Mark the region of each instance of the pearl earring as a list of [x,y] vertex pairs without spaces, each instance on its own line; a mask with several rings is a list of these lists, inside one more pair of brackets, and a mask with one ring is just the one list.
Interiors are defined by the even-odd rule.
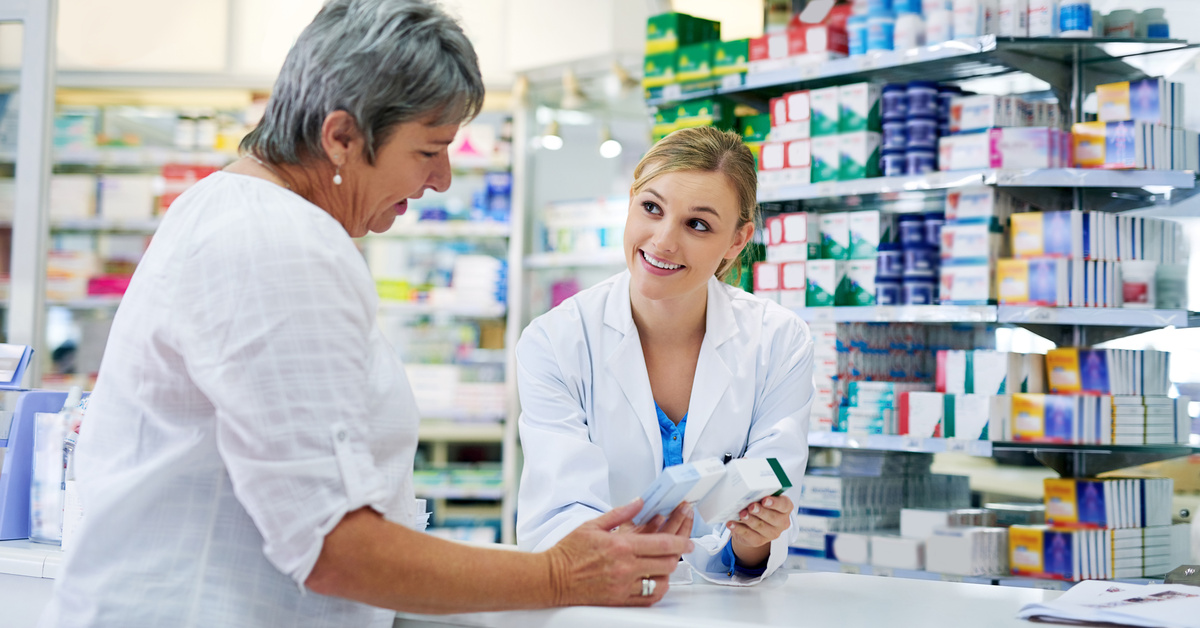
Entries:
[[336,185],[340,185],[343,183],[343,179],[340,173],[340,166],[337,166],[337,169],[333,178],[333,183]]

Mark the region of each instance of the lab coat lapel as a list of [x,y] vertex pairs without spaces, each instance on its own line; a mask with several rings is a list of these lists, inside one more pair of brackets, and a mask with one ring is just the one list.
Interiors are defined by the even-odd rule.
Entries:
[[683,453],[684,460],[690,461],[690,457],[701,434],[712,417],[717,406],[732,382],[733,373],[718,350],[723,344],[738,333],[737,322],[734,317],[730,298],[720,281],[714,277],[709,280],[705,338],[702,343],[689,403]]
[[623,336],[607,359],[607,367],[610,375],[619,385],[650,443],[650,447],[655,456],[653,469],[661,469],[663,464],[662,441],[644,357],[637,329],[633,322],[629,294],[629,276],[627,271],[610,292],[606,302],[604,319],[605,325]]

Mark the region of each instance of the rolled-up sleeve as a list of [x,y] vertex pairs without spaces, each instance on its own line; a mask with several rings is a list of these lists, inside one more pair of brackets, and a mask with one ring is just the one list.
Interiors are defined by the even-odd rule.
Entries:
[[302,585],[315,565],[325,537],[347,513],[366,506],[381,511],[387,485],[368,448],[371,437],[366,423],[370,356],[369,343],[376,305],[369,273],[350,240],[323,243],[312,236],[314,230],[281,223],[268,241],[238,243],[239,236],[190,243],[188,267],[195,270],[179,285],[172,305],[189,375],[216,409],[216,445],[237,497],[264,538],[263,553],[276,568]]

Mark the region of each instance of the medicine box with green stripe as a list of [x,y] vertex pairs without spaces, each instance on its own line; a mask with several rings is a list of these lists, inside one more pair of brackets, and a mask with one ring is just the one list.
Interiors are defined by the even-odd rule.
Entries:
[[836,135],[813,137],[811,141],[812,183],[816,183],[840,180],[840,163],[841,155],[840,138]]
[[809,260],[806,265],[806,273],[807,289],[806,302],[808,307],[816,307],[831,306],[835,304],[835,296],[840,279],[839,270],[842,270],[840,263],[834,260]]
[[810,104],[811,108],[810,129],[812,138],[823,136],[835,135],[840,132],[840,87],[830,87],[821,89],[810,90]]
[[881,86],[865,83],[840,86],[838,95],[839,107],[839,132],[846,133],[865,131],[881,131]]
[[675,122],[677,129],[704,126],[711,126],[725,130],[734,130],[737,125],[737,119],[734,114],[735,106],[731,101],[723,98],[709,98],[683,102],[676,107],[676,118]]
[[881,176],[880,161],[881,139],[880,133],[864,131],[859,132],[843,133],[838,136],[840,140],[840,158],[839,179],[844,181]]
[[844,260],[850,258],[850,244],[849,213],[845,212],[820,213],[819,221],[821,238],[821,258],[832,260]]

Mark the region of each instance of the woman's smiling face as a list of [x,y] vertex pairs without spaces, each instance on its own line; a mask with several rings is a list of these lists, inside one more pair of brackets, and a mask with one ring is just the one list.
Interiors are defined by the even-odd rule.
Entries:
[[739,225],[738,194],[724,173],[709,171],[675,171],[656,177],[633,196],[624,233],[624,244],[632,289],[646,299],[655,300],[674,299],[703,289],[724,260],[737,258],[753,233],[753,224]]

